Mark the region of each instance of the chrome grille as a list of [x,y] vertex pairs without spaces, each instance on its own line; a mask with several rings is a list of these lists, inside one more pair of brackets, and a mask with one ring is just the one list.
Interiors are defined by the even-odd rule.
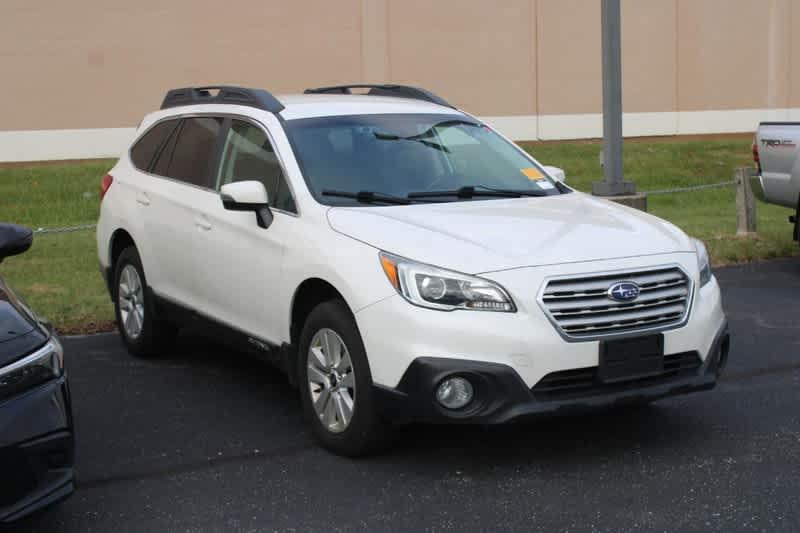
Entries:
[[[540,302],[551,320],[564,336],[575,339],[586,340],[603,336],[657,329],[662,330],[682,324],[687,316],[692,296],[692,283],[686,274],[676,265],[654,269],[629,271],[553,279],[548,282],[540,298]],[[606,294],[610,286],[619,282],[633,282],[639,286],[640,292],[637,298],[629,302],[620,302],[612,299]]]

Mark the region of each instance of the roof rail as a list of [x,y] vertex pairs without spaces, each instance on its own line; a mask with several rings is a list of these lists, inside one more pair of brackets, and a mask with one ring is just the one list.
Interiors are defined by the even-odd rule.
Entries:
[[[228,86],[205,86],[203,87],[192,87],[173,89],[168,91],[161,105],[161,109],[187,105],[206,104],[231,104],[255,107],[273,113],[278,113],[284,109],[284,105],[267,90]],[[211,95],[214,90],[218,91],[216,95]]]
[[455,107],[442,98],[427,90],[410,86],[391,84],[354,84],[352,85],[343,85],[305,89],[304,94],[353,94],[351,89],[369,89],[367,95],[398,97],[422,100],[448,107],[455,108]]

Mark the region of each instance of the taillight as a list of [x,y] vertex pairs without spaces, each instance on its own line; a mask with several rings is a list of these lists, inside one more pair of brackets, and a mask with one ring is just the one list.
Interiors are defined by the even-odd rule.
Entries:
[[759,173],[761,173],[760,156],[759,157],[758,145],[756,140],[754,140],[751,147],[753,159],[758,169]]
[[100,192],[99,194],[101,202],[113,182],[113,177],[111,174],[107,174],[102,177],[100,184]]

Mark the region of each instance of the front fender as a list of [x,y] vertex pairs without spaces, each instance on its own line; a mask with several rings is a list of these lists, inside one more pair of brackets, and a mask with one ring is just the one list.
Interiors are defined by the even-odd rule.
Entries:
[[284,272],[286,283],[282,300],[284,308],[281,315],[287,317],[283,330],[283,337],[286,342],[290,341],[292,308],[297,290],[304,281],[315,278],[325,281],[338,291],[354,314],[371,305],[397,293],[386,278],[379,263],[379,250],[371,246],[351,238],[329,230],[306,241],[296,249],[290,251],[286,259]]

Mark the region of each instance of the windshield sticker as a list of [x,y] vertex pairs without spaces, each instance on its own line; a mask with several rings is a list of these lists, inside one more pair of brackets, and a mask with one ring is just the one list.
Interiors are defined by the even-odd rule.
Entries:
[[553,184],[546,180],[543,179],[536,182],[536,183],[541,189],[545,189],[547,190],[555,188]]
[[528,179],[533,180],[540,180],[544,179],[544,175],[537,168],[533,167],[521,168],[520,172],[524,174]]

